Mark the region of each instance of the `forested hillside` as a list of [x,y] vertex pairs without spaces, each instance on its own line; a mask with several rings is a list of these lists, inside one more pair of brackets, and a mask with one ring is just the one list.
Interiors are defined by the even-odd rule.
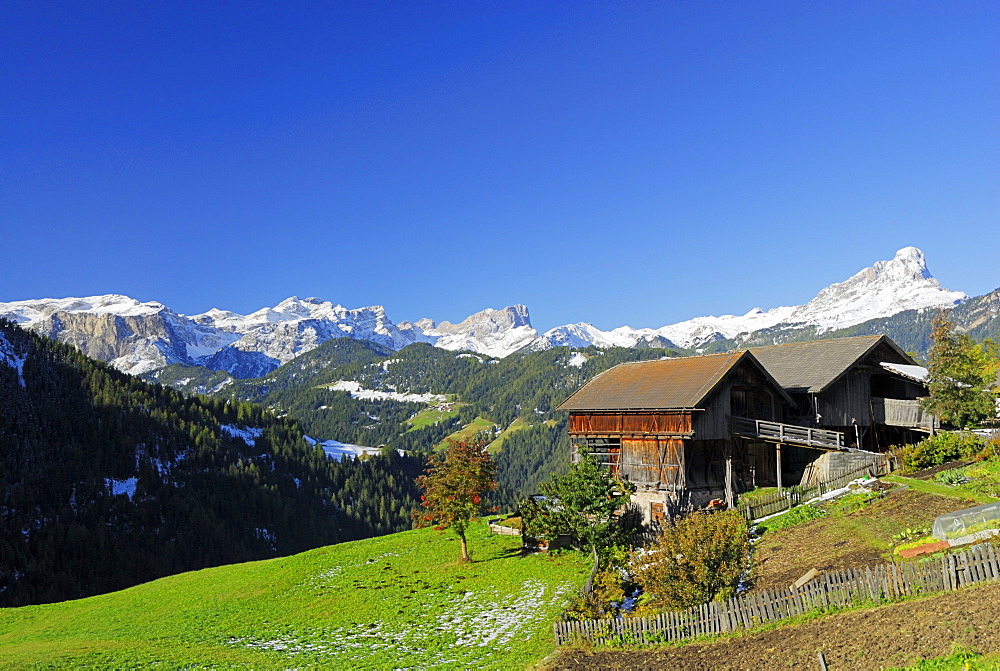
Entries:
[[[497,451],[499,489],[491,496],[494,504],[512,510],[520,499],[536,492],[537,484],[568,467],[569,445],[564,416],[553,409],[588,379],[619,363],[687,353],[680,350],[641,348],[586,349],[575,353],[564,347],[534,352],[519,352],[501,359],[449,351],[417,343],[392,353],[373,344],[344,338],[327,342],[261,378],[243,380],[229,379],[220,387],[216,371],[172,365],[158,374],[162,381],[184,382],[187,391],[199,386],[217,396],[257,402],[298,421],[308,435],[321,440],[331,439],[369,446],[387,446],[408,451],[428,451],[451,434],[478,419],[479,423],[494,427],[488,434],[491,439],[500,431],[511,428]],[[410,422],[429,402],[400,400],[403,394],[435,394],[454,402],[453,411],[432,424]],[[350,381],[380,397],[369,399],[351,397],[350,392],[331,389],[337,382]]]
[[407,529],[418,496],[412,479],[423,469],[423,460],[389,453],[366,460],[333,461],[303,440],[303,429],[291,418],[278,418],[261,406],[226,398],[187,397],[174,390],[144,382],[85,356],[75,349],[22,330],[8,321],[0,324],[0,606],[55,601],[109,591],[181,571],[296,552],[321,545]]

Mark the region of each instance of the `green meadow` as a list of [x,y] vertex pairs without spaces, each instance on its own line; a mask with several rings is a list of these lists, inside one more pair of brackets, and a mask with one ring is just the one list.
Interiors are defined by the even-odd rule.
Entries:
[[439,422],[458,416],[460,407],[466,404],[456,402],[451,405],[452,409],[447,411],[442,409],[437,405],[426,408],[406,421],[410,428],[406,431],[415,431],[432,426]]
[[580,591],[589,570],[588,559],[575,554],[520,556],[519,537],[490,535],[482,522],[469,533],[473,564],[458,564],[459,544],[455,534],[424,529],[325,547],[288,557],[214,568],[173,576],[122,591],[75,601],[0,610],[0,659],[4,668],[72,667],[76,668],[201,667],[392,669],[399,668],[526,668],[553,651],[552,624],[568,600]]
[[496,424],[489,420],[482,417],[478,417],[450,435],[435,446],[435,449],[443,449],[448,446],[449,441],[464,442],[473,442],[480,433],[488,432],[492,432],[496,429]]

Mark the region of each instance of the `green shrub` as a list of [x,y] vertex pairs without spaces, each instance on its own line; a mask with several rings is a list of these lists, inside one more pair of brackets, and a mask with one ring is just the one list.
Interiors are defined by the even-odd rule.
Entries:
[[757,525],[759,531],[772,531],[793,526],[797,524],[822,517],[826,515],[824,511],[812,505],[800,505],[790,510],[784,514],[776,516],[762,522]]
[[911,445],[904,446],[900,452],[904,470],[910,472],[941,465],[950,461],[973,458],[983,451],[985,444],[981,438],[970,432],[942,432]]
[[747,520],[735,510],[711,514],[693,514],[664,529],[657,543],[650,552],[637,552],[631,561],[632,573],[648,599],[649,607],[655,609],[684,608],[710,601],[717,597],[725,598],[734,592],[740,580],[752,573],[752,548]]
[[956,486],[967,482],[971,479],[967,476],[966,476],[964,468],[957,468],[940,472],[935,475],[935,480],[940,483],[951,486]]

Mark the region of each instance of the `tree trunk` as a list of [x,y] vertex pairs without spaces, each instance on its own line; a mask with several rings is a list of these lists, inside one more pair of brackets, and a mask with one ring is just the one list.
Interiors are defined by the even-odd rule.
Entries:
[[464,532],[460,533],[459,534],[461,542],[461,554],[460,563],[467,563],[471,562],[471,560],[468,553],[466,537]]

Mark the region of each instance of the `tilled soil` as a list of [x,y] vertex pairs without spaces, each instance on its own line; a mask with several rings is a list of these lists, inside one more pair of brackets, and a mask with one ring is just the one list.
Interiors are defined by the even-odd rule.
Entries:
[[887,562],[883,555],[886,547],[891,547],[893,534],[909,527],[929,526],[937,515],[968,507],[973,503],[907,489],[890,491],[864,509],[841,516],[830,516],[764,534],[756,548],[756,558],[759,563],[754,583],[756,589],[769,589],[790,584],[813,568],[823,571],[853,567],[875,566]]
[[922,659],[950,654],[956,644],[980,653],[1000,652],[1000,584],[991,584],[943,594],[914,601],[826,616],[814,621],[759,633],[749,632],[711,643],[693,643],[681,646],[638,650],[588,651],[573,649],[561,650],[549,669],[767,669],[790,668],[820,669],[818,653],[822,652],[829,669],[878,669],[911,665]]

